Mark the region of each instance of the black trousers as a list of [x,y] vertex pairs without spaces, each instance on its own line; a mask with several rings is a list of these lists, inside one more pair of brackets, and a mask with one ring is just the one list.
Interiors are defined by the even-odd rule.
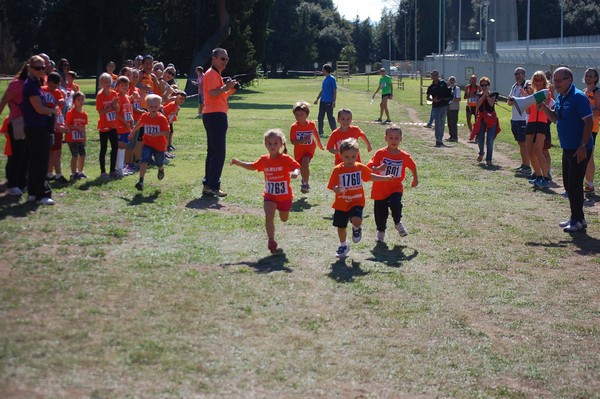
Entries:
[[25,139],[15,140],[13,132],[12,124],[9,123],[8,129],[12,151],[12,155],[8,157],[6,167],[7,187],[12,188],[16,187],[23,189],[27,186],[28,158],[27,144]]
[[567,193],[570,206],[571,214],[570,219],[582,222],[584,218],[583,206],[584,200],[583,183],[588,162],[591,154],[590,150],[587,151],[587,158],[579,163],[577,162],[577,158],[573,156],[577,150],[571,150],[563,149],[562,160],[562,171],[564,186]]
[[51,143],[51,137],[46,127],[25,127],[26,143],[29,157],[28,180],[28,191],[30,196],[35,196],[36,201],[46,197],[51,198],[52,192],[51,188],[46,179],[49,158],[49,154]]
[[118,135],[116,129],[112,129],[106,132],[100,132],[100,144],[99,161],[101,173],[106,173],[105,160],[108,147],[108,142],[110,141],[111,148],[110,157],[110,173],[115,172],[116,166],[116,161],[118,149]]
[[387,219],[389,215],[389,210],[391,210],[394,224],[400,223],[402,216],[402,205],[401,201],[402,197],[402,193],[396,192],[383,200],[374,200],[374,213],[376,226],[378,231],[386,231]]

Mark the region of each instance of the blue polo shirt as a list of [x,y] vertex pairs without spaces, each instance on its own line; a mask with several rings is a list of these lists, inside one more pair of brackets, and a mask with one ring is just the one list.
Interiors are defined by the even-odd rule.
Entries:
[[[557,130],[561,148],[569,150],[577,150],[583,138],[584,123],[583,119],[587,117],[592,117],[592,112],[590,102],[584,93],[572,84],[566,95],[558,94],[556,101],[555,110],[557,118]],[[586,148],[590,151],[593,147],[593,139],[591,136]]]
[[322,91],[320,101],[327,103],[332,103],[334,100],[334,92],[337,88],[336,81],[332,75],[327,75],[322,82]]

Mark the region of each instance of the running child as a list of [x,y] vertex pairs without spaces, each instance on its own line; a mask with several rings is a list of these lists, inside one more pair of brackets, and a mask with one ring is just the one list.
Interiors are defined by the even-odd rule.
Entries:
[[159,95],[152,94],[147,96],[145,100],[148,108],[148,112],[144,113],[129,135],[129,140],[131,140],[135,134],[140,128],[144,128],[142,156],[139,179],[135,186],[137,190],[142,191],[144,187],[144,179],[148,163],[154,159],[154,163],[158,168],[158,180],[164,179],[164,154],[166,150],[167,142],[166,138],[169,132],[169,124],[167,118],[159,112],[162,100]]
[[[296,178],[299,173],[300,164],[288,155],[283,132],[279,129],[269,129],[264,136],[264,143],[269,153],[260,157],[256,162],[244,162],[234,158],[231,161],[231,165],[237,165],[249,170],[255,170],[260,172],[264,172],[265,182],[265,189],[263,194],[264,200],[265,226],[268,238],[268,249],[274,255],[277,251],[277,243],[274,238],[275,236],[275,214],[278,210],[281,222],[286,222],[288,219],[293,197],[292,189],[290,183],[290,178]],[[283,153],[280,152],[283,146]]]
[[302,179],[301,184],[301,192],[305,194],[309,193],[310,187],[309,185],[310,171],[309,165],[314,155],[317,145],[322,151],[324,149],[319,137],[318,131],[314,122],[307,119],[310,112],[309,103],[304,101],[298,101],[293,108],[293,113],[297,121],[290,126],[290,141],[294,146],[294,157],[296,161],[300,163],[301,167],[300,171]]
[[118,148],[117,119],[116,115],[119,110],[119,104],[118,93],[112,89],[112,78],[110,74],[106,73],[102,73],[99,78],[100,89],[96,96],[96,109],[99,115],[97,127],[99,133],[100,143],[99,162],[101,173],[100,178],[108,178],[109,176],[106,172],[106,156],[109,141],[111,148],[109,169],[110,173],[110,177],[117,177],[115,170]]
[[86,153],[86,126],[88,123],[88,115],[83,109],[85,95],[79,91],[73,94],[73,105],[72,109],[68,111],[65,118],[67,131],[66,140],[72,156],[71,161],[71,182],[80,179],[86,179],[87,177],[84,171],[84,165]]
[[[351,125],[352,121],[352,110],[344,108],[338,111],[338,121],[341,126],[333,131],[327,143],[326,147],[329,152],[336,155],[335,156],[334,164],[337,165],[342,162],[339,151],[339,146],[342,141],[348,138],[361,139],[364,141],[367,146],[367,151],[371,153],[372,149],[371,144],[365,133],[357,126]],[[357,162],[361,162],[360,153],[358,153]]]
[[401,237],[407,236],[408,232],[402,222],[402,207],[403,186],[402,182],[405,178],[406,168],[411,170],[413,177],[411,187],[416,187],[418,183],[416,164],[410,155],[398,147],[402,140],[402,131],[400,126],[394,124],[387,128],[385,132],[385,139],[387,146],[377,151],[367,165],[374,172],[379,172],[385,175],[391,175],[395,177],[392,181],[375,181],[372,186],[371,197],[374,201],[374,215],[377,228],[376,239],[377,242],[384,242],[387,219],[389,214],[390,209],[396,229]]
[[116,169],[116,176],[120,178],[132,174],[129,170],[125,168],[125,155],[127,147],[129,143],[129,134],[132,130],[134,124],[133,113],[133,108],[129,97],[130,83],[128,76],[120,76],[117,80],[117,90],[118,96],[119,110],[116,115],[117,120],[118,148],[115,170]]
[[337,227],[340,244],[336,253],[336,258],[345,258],[350,249],[347,239],[347,227],[349,220],[352,225],[352,242],[359,243],[362,237],[362,222],[365,200],[363,182],[371,181],[389,181],[393,179],[393,175],[385,176],[373,173],[369,167],[357,161],[359,150],[357,139],[349,138],[342,141],[339,146],[342,162],[334,167],[327,187],[335,192],[335,200],[332,207],[335,209],[333,219],[333,226]]

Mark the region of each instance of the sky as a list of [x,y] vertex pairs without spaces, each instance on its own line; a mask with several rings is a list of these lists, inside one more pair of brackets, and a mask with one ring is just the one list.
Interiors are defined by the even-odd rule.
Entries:
[[355,19],[358,14],[360,20],[365,20],[368,16],[374,22],[378,22],[380,19],[382,10],[385,6],[390,7],[391,3],[385,0],[333,0],[334,5],[337,6],[338,11],[342,16],[351,21]]

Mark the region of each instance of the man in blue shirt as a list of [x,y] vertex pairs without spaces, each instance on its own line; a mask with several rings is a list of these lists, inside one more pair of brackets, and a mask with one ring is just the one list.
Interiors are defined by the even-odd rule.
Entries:
[[323,129],[324,125],[324,117],[326,113],[331,131],[336,130],[336,121],[333,115],[333,108],[334,110],[337,94],[337,87],[335,78],[331,75],[332,69],[331,65],[325,64],[322,69],[323,74],[325,77],[322,83],[322,88],[314,102],[316,104],[321,100],[319,105],[318,122],[318,132],[321,137],[325,137]]
[[554,89],[558,94],[554,110],[550,109],[546,104],[542,102],[542,108],[549,120],[556,123],[560,144],[563,150],[562,159],[562,168],[564,185],[570,203],[571,215],[569,219],[558,224],[567,232],[583,231],[588,226],[584,218],[583,205],[584,200],[583,187],[583,181],[588,161],[593,148],[593,140],[591,136],[593,124],[593,116],[590,103],[585,94],[573,85],[573,75],[571,70],[562,66],[555,71],[553,77]]

